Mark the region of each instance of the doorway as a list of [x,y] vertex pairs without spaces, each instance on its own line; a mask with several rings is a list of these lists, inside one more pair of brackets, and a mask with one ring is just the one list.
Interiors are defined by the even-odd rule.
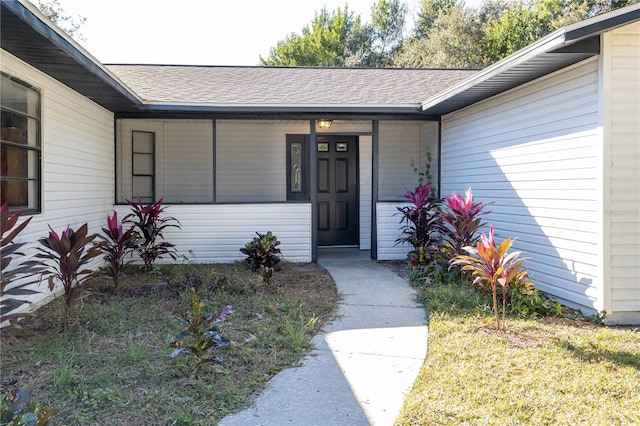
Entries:
[[317,171],[318,175],[317,202],[318,231],[317,236],[318,246],[359,246],[359,211],[358,188],[358,136],[330,136],[318,135],[317,140]]

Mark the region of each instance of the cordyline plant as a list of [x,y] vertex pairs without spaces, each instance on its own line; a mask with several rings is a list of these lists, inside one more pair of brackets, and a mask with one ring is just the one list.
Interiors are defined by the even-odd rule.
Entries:
[[114,291],[118,292],[121,277],[123,277],[125,269],[131,261],[125,262],[125,256],[132,251],[136,238],[136,234],[132,229],[124,230],[122,224],[118,221],[117,212],[114,211],[113,216],[107,216],[107,227],[102,229],[104,235],[99,235],[103,242],[101,248],[105,255],[105,260],[108,264],[104,269],[105,274],[113,279]]
[[184,330],[177,334],[174,341],[169,346],[175,348],[170,357],[173,358],[183,355],[190,359],[191,363],[191,370],[195,371],[202,365],[206,363],[214,363],[223,364],[222,360],[214,354],[218,349],[230,346],[230,341],[224,337],[220,335],[220,330],[215,324],[224,321],[234,312],[231,305],[227,305],[218,313],[208,315],[203,313],[204,304],[200,301],[194,288],[191,288],[192,298],[191,313],[181,311],[174,313],[174,317],[184,326]]
[[475,202],[471,188],[468,188],[464,198],[454,191],[450,197],[445,196],[445,203],[446,209],[443,215],[444,227],[444,237],[447,242],[449,259],[455,256],[464,254],[464,247],[475,246],[480,238],[478,231],[486,224],[482,222],[481,216],[491,213],[491,211],[483,211],[485,205],[481,202]]
[[507,253],[512,246],[513,240],[509,238],[505,239],[500,245],[496,246],[493,227],[491,225],[488,237],[483,233],[477,247],[464,247],[464,250],[474,256],[464,255],[458,255],[450,260],[451,266],[460,266],[463,271],[471,271],[475,278],[473,284],[485,288],[490,288],[493,298],[493,308],[498,328],[501,328],[498,306],[498,285],[501,289],[502,301],[502,326],[505,327],[506,313],[506,300],[510,284],[521,275],[521,268],[524,258],[519,258],[520,252]]
[[88,246],[96,238],[96,234],[88,235],[88,227],[86,223],[74,231],[70,226],[59,235],[50,227],[49,237],[38,240],[42,247],[37,247],[38,252],[34,257],[42,260],[43,270],[43,276],[48,278],[49,291],[53,290],[57,281],[61,282],[64,288],[65,316],[68,320],[73,302],[82,294],[83,286],[87,280],[95,275],[95,271],[84,268],[92,259],[102,254],[101,249],[99,245]]
[[20,299],[16,299],[15,296],[30,296],[40,293],[34,290],[25,287],[36,281],[24,281],[17,285],[8,286],[18,279],[25,279],[36,274],[38,270],[36,265],[26,262],[14,268],[9,268],[11,261],[17,256],[24,256],[24,254],[18,251],[26,243],[13,243],[14,238],[29,224],[31,217],[17,225],[21,212],[9,215],[9,207],[6,202],[0,208],[0,248],[1,254],[0,285],[0,324],[8,320],[11,327],[19,327],[17,321],[32,314],[25,312],[15,313],[17,309],[30,302]]
[[400,223],[403,224],[401,235],[395,242],[396,245],[404,243],[410,244],[414,249],[408,254],[412,269],[415,269],[422,265],[429,263],[437,250],[441,233],[443,229],[442,224],[442,219],[440,213],[440,200],[432,198],[429,195],[432,188],[432,184],[424,184],[416,187],[414,191],[407,191],[405,197],[414,205],[401,207],[397,208],[402,216]]
[[163,232],[166,228],[173,227],[180,228],[179,221],[172,217],[161,217],[165,209],[162,205],[163,198],[154,203],[144,204],[138,196],[136,204],[126,199],[131,208],[132,212],[123,218],[123,223],[131,223],[137,235],[136,241],[133,246],[145,264],[146,271],[150,271],[153,264],[159,259],[166,255],[176,260],[176,250],[174,245],[165,241],[158,241],[164,239]]

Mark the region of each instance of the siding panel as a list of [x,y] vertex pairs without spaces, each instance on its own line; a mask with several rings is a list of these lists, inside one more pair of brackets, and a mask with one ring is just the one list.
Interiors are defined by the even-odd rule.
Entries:
[[[280,247],[285,260],[297,262],[311,262],[311,208],[309,203],[281,203],[277,204],[169,205],[165,213],[179,220],[182,229],[166,229],[165,240],[175,245],[178,251],[178,256],[187,258],[199,263],[231,262],[245,257],[238,250],[255,236],[255,232],[265,233],[270,230],[281,242]],[[117,206],[118,214],[126,215],[129,211],[127,206]],[[171,258],[164,260],[168,264]]]
[[640,23],[636,22],[605,35],[606,57],[604,63],[610,66],[603,72],[611,92],[604,104],[610,108],[609,127],[604,131],[610,146],[608,172],[610,176],[610,210],[605,212],[605,219],[609,220],[610,232],[610,251],[611,311],[607,318],[614,322],[631,322],[640,323],[640,134],[640,58]]
[[552,75],[452,114],[443,119],[442,158],[442,191],[445,196],[453,191],[462,192],[470,186],[478,200],[495,203],[490,208],[494,212],[485,218],[496,228],[499,241],[507,237],[517,237],[513,249],[523,251],[530,274],[537,286],[574,306],[593,312],[601,309],[602,281],[599,275],[599,202],[601,196],[598,190],[599,175],[598,82],[597,61],[591,60]]
[[408,204],[403,203],[381,202],[376,204],[377,226],[377,260],[388,260],[405,259],[412,248],[404,244],[395,245],[396,239],[400,237],[401,231],[400,216],[397,208]]
[[[17,237],[16,242],[32,242],[48,235],[49,225],[57,231],[70,226],[75,229],[87,221],[90,232],[99,232],[113,208],[114,194],[114,141],[113,114],[3,50],[0,53],[0,69],[10,75],[18,78],[40,89],[42,105],[42,213],[34,215],[28,227]],[[30,299],[36,301],[50,295],[45,285],[36,289],[44,293]],[[24,250],[28,255],[36,253],[31,243]]]
[[360,209],[359,207],[360,233],[360,250],[371,250],[371,232],[372,210],[372,136],[359,136],[359,164],[360,170],[359,185]]

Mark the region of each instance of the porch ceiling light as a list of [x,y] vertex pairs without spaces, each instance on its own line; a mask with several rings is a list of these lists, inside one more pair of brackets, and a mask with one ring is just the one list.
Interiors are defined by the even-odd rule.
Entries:
[[330,128],[332,124],[332,120],[328,120],[322,119],[320,120],[318,120],[318,127],[322,129],[326,129]]

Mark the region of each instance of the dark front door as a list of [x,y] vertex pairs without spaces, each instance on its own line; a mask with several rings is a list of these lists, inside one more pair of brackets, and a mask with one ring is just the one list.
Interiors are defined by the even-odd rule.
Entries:
[[358,136],[317,136],[318,186],[317,190],[318,246],[343,245],[358,245],[359,241],[358,204],[357,176]]

